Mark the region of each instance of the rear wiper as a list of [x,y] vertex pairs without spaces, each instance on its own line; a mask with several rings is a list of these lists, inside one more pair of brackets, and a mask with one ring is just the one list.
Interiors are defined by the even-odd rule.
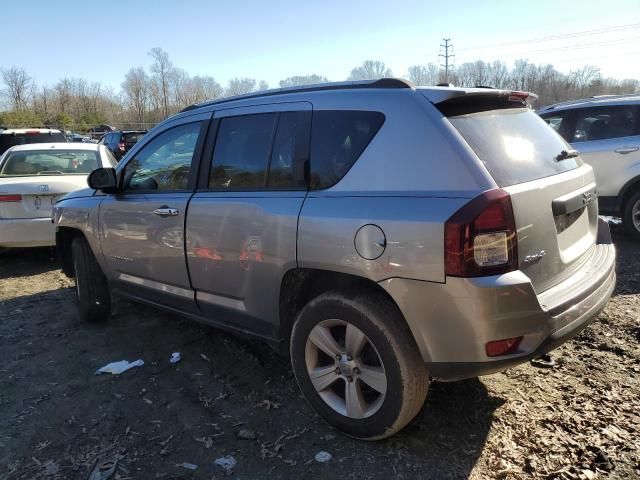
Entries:
[[577,150],[569,149],[571,150],[562,150],[559,155],[558,154],[555,158],[557,161],[561,161],[566,159],[578,157],[579,153]]

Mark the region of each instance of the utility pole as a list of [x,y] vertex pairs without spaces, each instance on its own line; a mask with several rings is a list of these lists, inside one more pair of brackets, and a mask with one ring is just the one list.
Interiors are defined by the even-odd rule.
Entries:
[[451,38],[444,38],[441,40],[445,43],[439,46],[444,49],[444,54],[440,52],[439,56],[444,58],[444,64],[439,65],[445,69],[445,82],[448,83],[450,78],[448,77],[451,66],[449,59],[454,57],[455,55],[449,52],[453,50],[453,45],[449,42],[451,42]]

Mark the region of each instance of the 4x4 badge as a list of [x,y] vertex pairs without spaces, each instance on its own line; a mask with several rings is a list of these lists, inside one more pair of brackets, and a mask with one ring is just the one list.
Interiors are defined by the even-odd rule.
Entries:
[[38,188],[40,192],[48,192],[49,190],[49,185],[43,184],[45,185],[39,185]]
[[546,254],[545,250],[541,250],[540,252],[533,254],[528,255],[524,258],[523,263],[527,265],[531,265],[536,263],[540,261]]

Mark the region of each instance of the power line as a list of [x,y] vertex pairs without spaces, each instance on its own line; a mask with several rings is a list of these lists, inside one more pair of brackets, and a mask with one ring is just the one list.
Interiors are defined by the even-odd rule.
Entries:
[[511,42],[503,42],[476,46],[458,49],[461,51],[468,51],[486,48],[507,47],[515,45],[527,44],[533,42],[545,42],[585,36],[596,35],[617,32],[625,30],[640,28],[640,23],[635,23],[633,24],[629,24],[582,31],[556,35],[529,39]]
[[449,52],[450,48],[452,51],[453,47],[451,43],[451,38],[443,38],[442,40],[445,44],[440,44],[440,48],[444,48],[444,54],[437,55],[444,58],[444,65],[439,65],[445,69],[445,82],[448,83],[448,79],[449,71],[452,66],[450,66],[449,59],[454,57],[455,55]]

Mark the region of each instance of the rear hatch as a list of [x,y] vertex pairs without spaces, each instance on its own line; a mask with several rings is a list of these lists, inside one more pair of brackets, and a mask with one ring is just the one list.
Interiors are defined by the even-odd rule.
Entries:
[[475,91],[470,95],[459,95],[436,103],[436,107],[443,113],[477,155],[497,184],[510,194],[516,224],[519,268],[530,278],[536,293],[543,292],[567,278],[588,261],[594,249],[598,225],[598,210],[595,180],[592,169],[571,151],[571,147],[550,127],[525,104],[526,94],[519,92],[492,91],[482,92]]
[[0,219],[21,219],[50,217],[52,208],[56,201],[65,194],[86,187],[86,175],[38,175],[36,176],[28,176],[0,178]]

